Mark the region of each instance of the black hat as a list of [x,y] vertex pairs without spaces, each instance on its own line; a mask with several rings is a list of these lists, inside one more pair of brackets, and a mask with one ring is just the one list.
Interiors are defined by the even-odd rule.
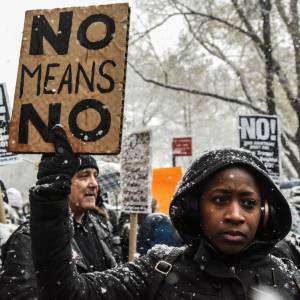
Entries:
[[268,203],[273,214],[269,221],[272,225],[272,236],[269,240],[277,241],[283,238],[289,232],[291,225],[291,212],[287,201],[277,186],[269,175],[267,170],[263,163],[254,155],[249,151],[238,148],[223,148],[205,152],[202,156],[195,160],[184,175],[176,191],[170,206],[169,214],[173,224],[186,242],[191,242],[198,236],[202,234],[197,226],[200,216],[198,211],[191,215],[190,210],[184,209],[189,205],[186,205],[195,199],[195,193],[199,202],[199,191],[209,177],[216,172],[227,167],[241,166],[250,170],[254,173],[258,180],[263,186],[268,198]]
[[77,172],[84,169],[88,168],[92,168],[96,169],[99,174],[99,169],[96,161],[94,157],[90,155],[86,155],[80,154],[82,155],[78,155],[78,163]]

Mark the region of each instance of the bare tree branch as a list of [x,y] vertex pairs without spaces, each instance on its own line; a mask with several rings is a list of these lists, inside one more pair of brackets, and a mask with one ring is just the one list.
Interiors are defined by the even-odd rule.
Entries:
[[247,102],[234,98],[227,97],[223,96],[213,93],[187,88],[180,86],[162,83],[162,82],[145,77],[140,71],[136,69],[134,65],[129,62],[128,61],[129,66],[133,69],[135,73],[141,77],[145,82],[151,83],[164,88],[172,90],[177,91],[185,92],[191,94],[205,96],[210,97],[230,103],[244,106],[258,113],[264,114],[267,113],[263,110],[250,104]]
[[[297,4],[298,0],[290,0],[290,14],[291,18],[288,17],[280,0],[276,0],[276,4],[277,10],[285,25],[290,36],[292,40],[293,44],[295,59],[295,69],[297,80],[297,96],[290,97],[290,103],[297,113],[298,121],[300,125],[300,40],[299,19],[298,8]],[[300,126],[296,133],[296,137],[299,141],[300,137]]]
[[176,16],[180,16],[183,15],[178,13],[175,13],[168,15],[162,20],[146,30],[144,32],[137,34],[135,34],[139,36],[128,44],[133,45],[136,43],[141,39],[147,35],[152,31],[161,26],[165,23],[170,19]]
[[[160,59],[154,46],[150,35],[148,34],[147,33],[146,37],[151,50],[154,56],[154,57],[158,63],[162,72],[163,72],[165,80],[165,83],[168,83],[168,74],[163,65]],[[145,26],[142,21],[142,20],[139,21]]]
[[[251,38],[258,50],[264,52],[264,44],[260,37],[256,34],[254,29],[244,13],[238,4],[237,0],[231,0],[234,7],[240,19],[243,23],[247,29],[247,31],[242,29],[242,28],[234,25],[220,18],[212,16],[205,14],[195,12],[189,8],[185,5],[178,1],[175,1],[183,6],[188,10],[195,13],[195,15],[199,15],[219,22],[224,24],[233,29],[237,30],[242,33]],[[287,77],[277,60],[273,57],[273,67],[279,81],[283,89],[293,108],[300,111],[296,104],[297,100],[292,91],[291,86]]]
[[[196,41],[203,47],[212,55],[218,58],[224,62],[233,70],[237,77],[241,85],[243,91],[246,97],[251,104],[253,102],[251,97],[250,92],[245,79],[242,73],[233,62],[229,60],[229,59],[218,46],[207,41],[204,41],[201,37],[197,36],[193,29],[191,24],[187,17],[185,15],[184,17],[186,21],[190,32],[193,36]],[[207,47],[208,44],[211,48]]]
[[295,169],[296,169],[298,173],[300,168],[300,162],[298,157],[296,153],[294,153],[294,152],[290,145],[289,140],[285,133],[281,134],[281,139],[283,147],[284,145],[285,153]]
[[142,124],[145,128],[148,125],[155,116],[157,114],[157,110],[152,109],[154,110],[149,111],[150,109],[150,107],[153,102],[153,97],[150,97],[152,98],[148,100],[150,101],[147,101],[146,105],[143,110]]
[[[274,58],[273,59],[273,69],[287,97],[287,98],[294,109],[297,110],[297,99],[294,95],[291,88],[291,85],[286,75],[282,69],[278,61]],[[245,15],[242,10],[239,6],[237,2],[237,0],[231,0],[235,9],[237,12],[240,19],[241,19],[253,38],[253,41],[263,53],[265,45],[254,31],[253,27],[252,26]]]
[[275,0],[275,4],[278,12],[283,21],[287,27],[288,31],[289,29],[289,27],[290,21],[287,15],[281,2],[281,0]]
[[240,7],[237,2],[237,0],[231,0],[232,3],[240,19],[243,23],[247,29],[249,33],[248,36],[250,36],[253,41],[258,45],[261,50],[263,50],[263,42],[257,34],[256,34],[254,29],[246,16],[243,11]]
[[240,32],[241,33],[255,40],[259,43],[260,41],[258,37],[253,30],[253,32],[250,32],[240,27],[225,20],[213,15],[206,14],[202,12],[198,12],[193,10],[189,7],[179,1],[175,1],[180,5],[188,10],[187,12],[173,13],[169,14],[162,20],[141,33],[135,34],[139,36],[135,40],[133,35],[131,38],[134,40],[130,42],[130,45],[133,45],[141,39],[152,31],[156,29],[164,24],[170,19],[177,16],[186,16],[190,15],[199,16],[206,18],[210,20],[215,21]]
[[269,114],[276,114],[276,105],[274,101],[274,81],[273,58],[272,52],[271,29],[270,18],[271,8],[271,4],[270,0],[260,0],[261,13],[263,21],[263,28],[264,48],[263,46],[265,59],[266,87],[266,100]]
[[252,37],[253,39],[252,32],[247,31],[242,28],[223,19],[213,15],[202,13],[204,12],[199,12],[192,9],[186,5],[179,1],[172,0],[173,3],[175,4],[179,4],[183,7],[188,10],[189,14],[185,13],[182,14],[187,15],[192,15],[199,16],[210,19],[210,20],[218,22],[240,32],[245,35],[249,36],[252,40]]
[[[198,53],[203,54],[203,49],[212,56],[222,60],[237,76],[244,94],[244,98],[232,97],[227,93],[221,90],[203,90],[202,87],[191,88],[187,86],[174,84],[170,82],[149,77],[129,62],[129,64],[137,75],[146,82],[168,89],[211,98],[226,103],[246,107],[257,113],[276,113],[276,109],[282,109],[281,105],[276,106],[280,99],[282,90],[298,118],[296,134],[282,130],[282,142],[286,151],[286,156],[300,175],[300,161],[299,157],[300,147],[299,143],[300,137],[300,33],[298,8],[299,0],[289,0],[287,4],[284,0],[260,0],[249,5],[247,1],[231,0],[225,6],[232,5],[231,14],[223,14],[218,8],[224,9],[223,4],[219,5],[213,4],[209,8],[208,5],[192,7],[192,1],[178,0],[168,0],[167,5],[170,13],[159,22],[140,34],[133,43],[141,39],[173,17],[182,16],[186,23],[189,39],[192,35],[192,41],[196,41],[201,47]],[[254,49],[265,67],[265,89],[267,109],[261,105],[259,97],[261,90],[261,82],[258,87],[260,89],[257,94],[254,85],[252,91],[249,87],[253,84],[251,83],[236,59],[228,55],[225,47],[210,37],[219,38],[221,33],[225,43],[232,43],[232,37],[236,40],[242,36],[244,41],[252,43],[250,49],[239,54],[242,58],[244,53],[249,54]],[[293,44],[291,49],[295,58],[294,70],[286,69],[285,62],[280,59],[285,53],[279,53],[281,45],[277,33],[272,26],[279,26],[276,17],[281,19],[287,29],[279,27],[279,31],[287,30]],[[248,78],[255,84],[257,81],[251,73]],[[218,34],[214,30],[214,25],[221,25]],[[274,81],[279,84],[281,90],[274,89]],[[206,33],[199,24],[208,25]],[[184,110],[184,118],[188,121],[188,111]],[[255,19],[249,18],[249,12],[255,14]],[[276,6],[278,14],[272,8],[272,2]],[[274,50],[274,45],[278,45],[278,52]],[[251,54],[249,59],[257,59]],[[280,111],[287,120],[284,112]]]
[[[195,11],[186,5],[179,1],[172,0],[172,2],[180,5],[185,8],[188,12],[174,13],[169,15],[161,21],[154,25],[144,32],[140,34],[138,38],[131,43],[131,45],[135,43],[153,30],[164,24],[167,20],[175,16],[183,15],[184,16],[192,15],[199,16],[218,22],[238,31],[243,34],[251,38],[260,56],[260,51],[264,52],[264,43],[257,34],[240,7],[239,6],[237,0],[231,0],[234,7],[240,19],[246,27],[248,29],[246,30],[216,16],[207,14],[200,12]],[[291,86],[287,77],[277,60],[273,57],[273,65],[274,71],[286,95],[294,109],[299,109],[296,104],[297,103],[297,99],[292,91]]]

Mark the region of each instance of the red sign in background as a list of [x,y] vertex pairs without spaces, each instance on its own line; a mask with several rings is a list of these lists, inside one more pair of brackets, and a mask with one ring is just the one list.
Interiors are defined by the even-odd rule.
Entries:
[[177,138],[173,138],[172,144],[172,148],[173,156],[191,156],[192,154],[192,138],[190,137],[179,137]]

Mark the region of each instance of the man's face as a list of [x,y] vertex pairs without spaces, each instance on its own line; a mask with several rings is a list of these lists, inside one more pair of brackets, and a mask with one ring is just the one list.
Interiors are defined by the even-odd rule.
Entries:
[[97,178],[97,170],[93,168],[87,168],[77,172],[72,178],[71,183],[71,192],[69,196],[69,204],[73,213],[75,214],[79,214],[90,208],[94,208],[96,203],[96,199],[99,188],[96,178]]
[[235,167],[226,169],[216,173],[207,184],[200,201],[200,207],[201,227],[204,233],[211,242],[222,252],[230,255],[239,253],[248,245],[253,241],[256,233],[260,218],[261,195],[259,187],[255,179],[251,173],[242,168]]

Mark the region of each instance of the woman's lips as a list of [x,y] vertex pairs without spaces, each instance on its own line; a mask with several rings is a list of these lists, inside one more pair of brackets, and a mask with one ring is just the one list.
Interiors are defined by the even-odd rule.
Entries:
[[223,240],[231,242],[240,242],[244,240],[246,235],[239,231],[228,231],[226,232],[221,233],[221,236]]

